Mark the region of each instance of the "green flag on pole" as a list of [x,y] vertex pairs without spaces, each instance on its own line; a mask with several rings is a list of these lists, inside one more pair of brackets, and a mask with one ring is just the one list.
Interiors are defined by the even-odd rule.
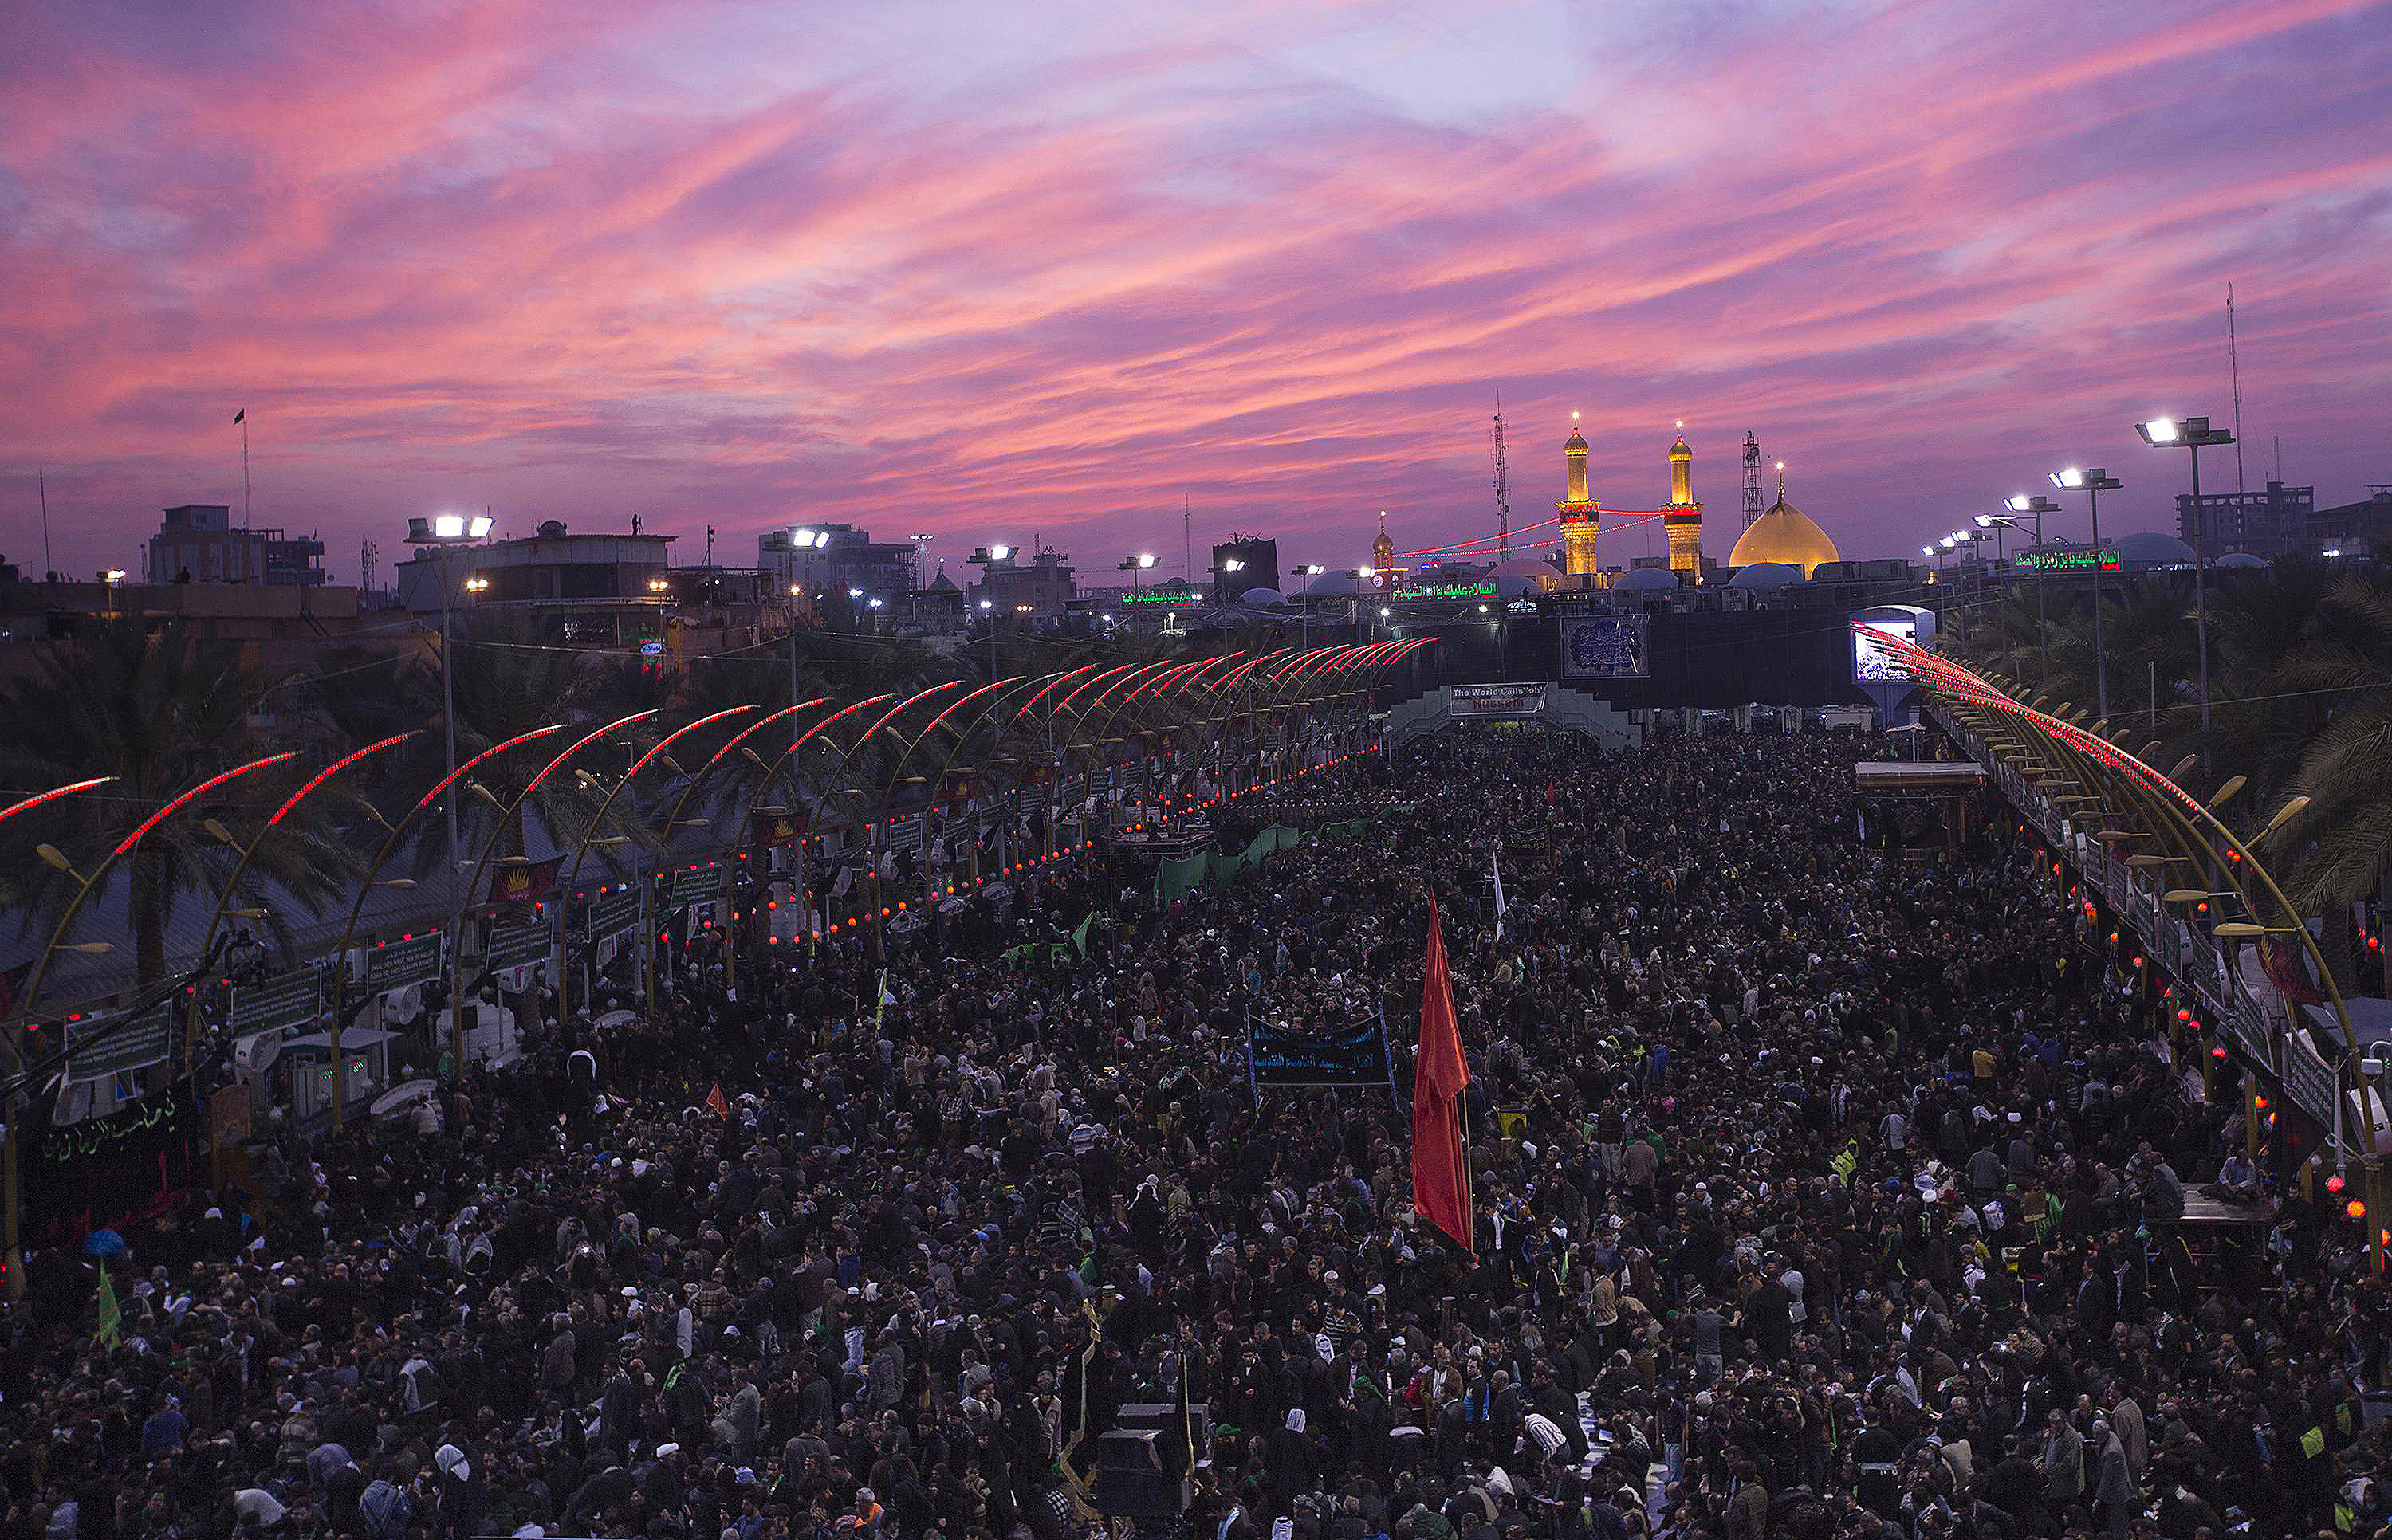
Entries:
[[120,1344],[121,1337],[121,1309],[110,1276],[103,1263],[100,1269],[97,1339],[104,1347],[112,1348]]
[[1081,957],[1086,958],[1088,954],[1088,934],[1096,915],[1092,909],[1072,935],[1072,940]]

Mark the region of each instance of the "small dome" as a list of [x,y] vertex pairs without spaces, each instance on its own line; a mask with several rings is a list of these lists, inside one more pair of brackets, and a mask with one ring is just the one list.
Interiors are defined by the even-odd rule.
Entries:
[[1274,607],[1285,602],[1284,596],[1276,588],[1257,587],[1243,591],[1239,597],[1238,602],[1242,604],[1259,607]]
[[1518,578],[1538,590],[1548,591],[1562,583],[1562,574],[1548,563],[1531,558],[1514,558],[1495,567],[1489,575],[1491,579]]
[[1587,450],[1589,446],[1581,433],[1575,426],[1565,446],[1566,452],[1582,452]]
[[1673,459],[1692,458],[1690,447],[1686,444],[1681,431],[1670,449],[1669,456]]
[[1675,591],[1682,588],[1682,580],[1674,570],[1664,567],[1640,567],[1624,574],[1612,587],[1615,592],[1643,592]]
[[1365,590],[1364,582],[1352,572],[1341,569],[1329,571],[1315,576],[1302,591],[1307,596],[1348,598],[1361,595]]
[[1800,584],[1805,580],[1802,572],[1794,566],[1773,561],[1762,561],[1747,565],[1738,570],[1728,585],[1732,589],[1777,589]]
[[2242,551],[2228,553],[2215,559],[2208,563],[2212,569],[2247,571],[2267,570],[2270,563],[2265,559],[2254,553]]
[[2191,564],[2196,559],[2192,549],[2180,539],[2158,531],[2144,531],[2121,536],[2116,542],[2121,561],[2128,564],[2153,565]]

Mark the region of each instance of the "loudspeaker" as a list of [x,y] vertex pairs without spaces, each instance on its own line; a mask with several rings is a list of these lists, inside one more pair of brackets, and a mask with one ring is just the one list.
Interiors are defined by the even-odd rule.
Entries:
[[1115,1428],[1098,1436],[1091,1493],[1097,1508],[1105,1515],[1138,1519],[1178,1519],[1187,1513],[1192,1495],[1190,1470],[1211,1459],[1212,1427],[1204,1404],[1189,1407],[1184,1438],[1180,1407],[1175,1404],[1124,1404],[1117,1412]]
[[[1176,1464],[1182,1446],[1179,1437],[1180,1408],[1173,1403],[1126,1403],[1118,1408],[1114,1427],[1124,1430],[1154,1431],[1164,1435],[1161,1444],[1168,1464]],[[1212,1456],[1212,1427],[1206,1404],[1197,1403],[1189,1407],[1188,1430],[1193,1448],[1193,1466],[1201,1467],[1208,1464]],[[1184,1475],[1187,1470],[1174,1469],[1170,1474]]]
[[1141,1519],[1175,1519],[1186,1513],[1190,1495],[1186,1476],[1168,1473],[1162,1434],[1154,1430],[1116,1430],[1098,1435],[1096,1469],[1092,1482],[1092,1496],[1098,1510],[1106,1515]]

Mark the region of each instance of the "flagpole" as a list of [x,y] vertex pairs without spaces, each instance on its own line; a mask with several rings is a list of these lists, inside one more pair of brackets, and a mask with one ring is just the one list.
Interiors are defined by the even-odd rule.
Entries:
[[243,485],[244,489],[243,509],[243,528],[248,529],[252,524],[251,485],[249,442],[245,408],[240,416],[242,434]]
[[46,468],[39,468],[37,472],[45,556],[44,567],[46,579],[52,573],[56,571],[51,550],[50,529],[46,507]]

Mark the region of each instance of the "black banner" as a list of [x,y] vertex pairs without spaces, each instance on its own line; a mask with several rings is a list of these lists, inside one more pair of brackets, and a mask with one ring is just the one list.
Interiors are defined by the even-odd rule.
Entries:
[[1251,1080],[1258,1093],[1262,1087],[1384,1086],[1393,1089],[1392,1065],[1383,1020],[1370,1017],[1327,1032],[1303,1032],[1248,1016],[1247,1044]]

